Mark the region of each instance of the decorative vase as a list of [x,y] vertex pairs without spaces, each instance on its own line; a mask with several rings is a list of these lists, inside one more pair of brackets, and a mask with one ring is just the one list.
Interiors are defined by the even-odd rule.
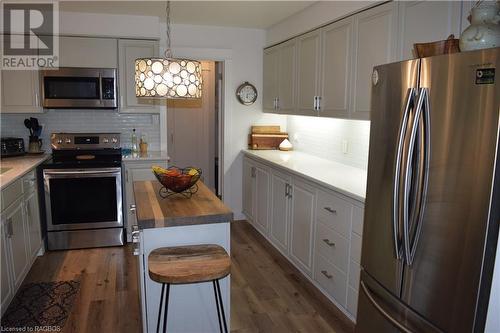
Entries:
[[462,51],[492,48],[500,46],[500,4],[495,1],[486,1],[479,4],[471,10],[471,25],[464,30],[460,38],[460,50]]

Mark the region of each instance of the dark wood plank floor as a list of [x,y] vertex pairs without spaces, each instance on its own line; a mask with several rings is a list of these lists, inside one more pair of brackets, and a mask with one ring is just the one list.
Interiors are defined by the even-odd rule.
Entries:
[[[233,222],[231,230],[231,255],[232,259],[231,294],[231,331],[236,333],[243,332],[353,332],[353,325],[260,235],[246,222]],[[141,332],[141,323],[138,290],[136,257],[132,256],[131,246],[120,247],[50,252],[38,258],[24,282],[68,280],[81,279],[81,289],[63,332]]]

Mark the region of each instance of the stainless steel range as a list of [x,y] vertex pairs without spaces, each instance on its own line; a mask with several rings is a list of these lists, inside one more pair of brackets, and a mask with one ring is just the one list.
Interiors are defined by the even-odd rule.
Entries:
[[44,201],[48,246],[48,250],[70,249],[124,245],[124,237],[122,203],[122,187],[120,133],[55,133],[51,135],[52,159],[42,165],[42,172],[44,187]]

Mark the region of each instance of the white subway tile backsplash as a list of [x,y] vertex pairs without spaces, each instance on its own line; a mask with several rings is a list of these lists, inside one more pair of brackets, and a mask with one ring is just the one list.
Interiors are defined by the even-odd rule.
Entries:
[[[287,130],[290,136],[295,150],[301,151],[309,154],[361,168],[366,169],[368,162],[368,153],[370,122],[366,121],[351,120],[300,116],[288,116],[287,123]],[[348,152],[344,154],[342,150],[342,145],[343,139],[347,141]]]
[[141,135],[145,134],[149,144],[149,150],[160,150],[160,123],[153,121],[153,115],[149,114],[126,114],[108,110],[49,110],[41,114],[0,114],[1,130],[1,137],[7,137],[11,136],[18,137],[23,137],[27,146],[29,134],[28,130],[24,125],[24,119],[31,117],[37,118],[43,127],[42,135],[43,145],[43,149],[50,151],[50,134],[57,132],[116,132],[121,133],[121,139],[122,147],[129,147],[131,140],[131,134],[134,127],[137,133],[138,139]]

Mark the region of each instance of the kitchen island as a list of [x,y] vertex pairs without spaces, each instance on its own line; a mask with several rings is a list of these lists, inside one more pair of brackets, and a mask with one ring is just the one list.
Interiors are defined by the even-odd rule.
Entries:
[[[158,194],[162,184],[156,181],[134,181],[135,209],[138,230],[134,231],[133,240],[136,245],[134,252],[138,257],[140,293],[142,312],[143,332],[155,332],[160,299],[161,285],[151,280],[148,273],[148,256],[150,252],[159,247],[202,244],[217,244],[223,247],[230,253],[230,224],[233,218],[233,214],[200,180],[197,184],[199,189],[190,199],[178,194],[163,198]],[[171,289],[168,311],[168,332],[218,332],[217,310],[211,282],[183,285],[173,285]],[[227,322],[230,323],[230,275],[220,281],[221,288]]]

